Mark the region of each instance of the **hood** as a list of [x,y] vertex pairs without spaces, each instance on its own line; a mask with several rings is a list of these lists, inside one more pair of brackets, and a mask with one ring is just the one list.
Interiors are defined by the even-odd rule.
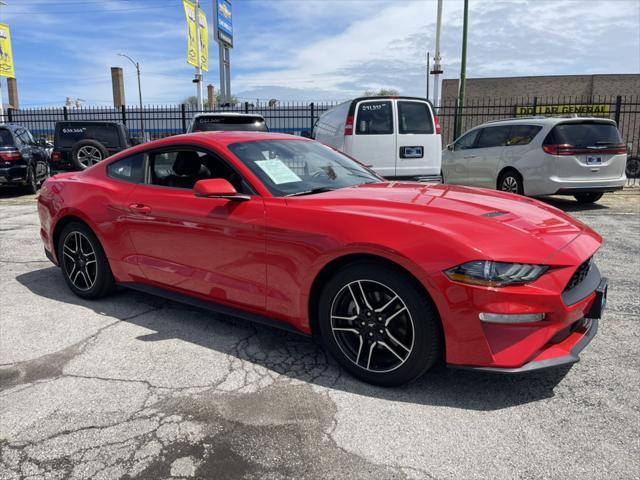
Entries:
[[315,199],[322,202],[327,208],[342,210],[348,209],[358,213],[387,218],[394,218],[424,225],[493,258],[506,256],[514,261],[532,256],[538,259],[549,257],[569,244],[582,234],[588,233],[599,246],[601,240],[598,235],[582,223],[558,209],[537,200],[508,193],[491,190],[450,185],[433,185],[414,182],[384,182],[342,189],[302,198]]

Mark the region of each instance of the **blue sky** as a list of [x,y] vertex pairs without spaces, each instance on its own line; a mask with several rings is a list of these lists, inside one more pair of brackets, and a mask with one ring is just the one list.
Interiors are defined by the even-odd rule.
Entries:
[[[235,47],[232,51],[232,93],[244,100],[278,98],[282,100],[339,100],[349,98],[371,88],[392,87],[411,95],[425,95],[426,52],[434,50],[436,0],[233,0]],[[186,28],[181,0],[2,0],[8,5],[0,7],[0,20],[11,25],[21,106],[59,106],[69,96],[86,99],[88,104],[110,104],[112,99],[109,67],[122,66],[125,70],[127,103],[137,103],[134,68],[116,53],[126,53],[141,62],[144,103],[173,104],[194,93],[193,68],[186,63]],[[640,73],[640,0],[471,0],[467,77],[601,73]],[[462,0],[445,0],[442,53],[445,77],[454,78],[459,75],[462,19]],[[211,42],[211,69],[205,76],[205,83],[218,84],[217,44]],[[203,0],[203,6],[211,23],[213,0]]]

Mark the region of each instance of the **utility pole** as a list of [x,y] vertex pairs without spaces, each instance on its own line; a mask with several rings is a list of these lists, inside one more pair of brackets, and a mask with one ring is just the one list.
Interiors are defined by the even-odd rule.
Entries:
[[458,101],[458,112],[455,131],[455,137],[459,136],[462,132],[462,114],[464,110],[464,106],[466,85],[466,66],[467,44],[468,18],[468,10],[469,0],[464,0],[463,27],[462,52],[461,59],[461,65]]
[[196,68],[196,73],[194,81],[197,85],[197,89],[196,93],[197,95],[198,109],[203,111],[203,86],[202,63],[201,41],[200,14],[200,0],[196,0],[195,11],[196,32],[197,46],[198,65]]
[[[4,123],[4,108],[3,101],[2,88],[2,84],[0,80],[0,123]],[[2,17],[1,12],[2,14],[2,7],[8,5],[4,2],[0,0],[0,18]]]
[[426,92],[426,98],[429,102],[430,92],[430,52],[427,52],[427,71]]
[[130,57],[126,54],[118,53],[118,55],[126,58],[135,66],[137,74],[138,91],[139,95],[139,99],[140,113],[139,111],[140,119],[140,125],[142,140],[146,140],[144,124],[144,118],[143,103],[141,89],[141,75],[139,63],[135,61]]
[[430,73],[434,75],[434,92],[433,103],[436,109],[439,107],[440,103],[439,93],[440,83],[440,76],[443,72],[441,64],[440,44],[442,24],[442,14],[443,0],[438,0],[437,13],[436,38],[435,55],[433,68]]

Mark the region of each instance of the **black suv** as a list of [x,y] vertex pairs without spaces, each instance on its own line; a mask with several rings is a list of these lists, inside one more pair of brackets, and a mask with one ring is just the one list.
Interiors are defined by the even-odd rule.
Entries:
[[48,155],[45,149],[45,139],[37,142],[29,131],[23,126],[16,124],[0,124],[0,185],[19,185],[24,187],[26,193],[36,194],[38,188],[49,176],[49,170]]
[[60,166],[71,165],[79,170],[83,170],[113,154],[117,153],[138,143],[137,139],[132,139],[129,135],[128,129],[122,123],[105,121],[89,121],[80,120],[76,121],[62,121],[55,123],[54,146],[51,158],[53,165]]

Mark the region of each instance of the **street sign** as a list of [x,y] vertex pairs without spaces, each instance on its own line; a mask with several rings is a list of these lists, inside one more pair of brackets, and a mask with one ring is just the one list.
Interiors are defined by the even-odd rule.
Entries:
[[232,12],[231,0],[216,0],[216,20],[215,24],[216,36],[218,42],[230,48],[233,48],[233,35]]

